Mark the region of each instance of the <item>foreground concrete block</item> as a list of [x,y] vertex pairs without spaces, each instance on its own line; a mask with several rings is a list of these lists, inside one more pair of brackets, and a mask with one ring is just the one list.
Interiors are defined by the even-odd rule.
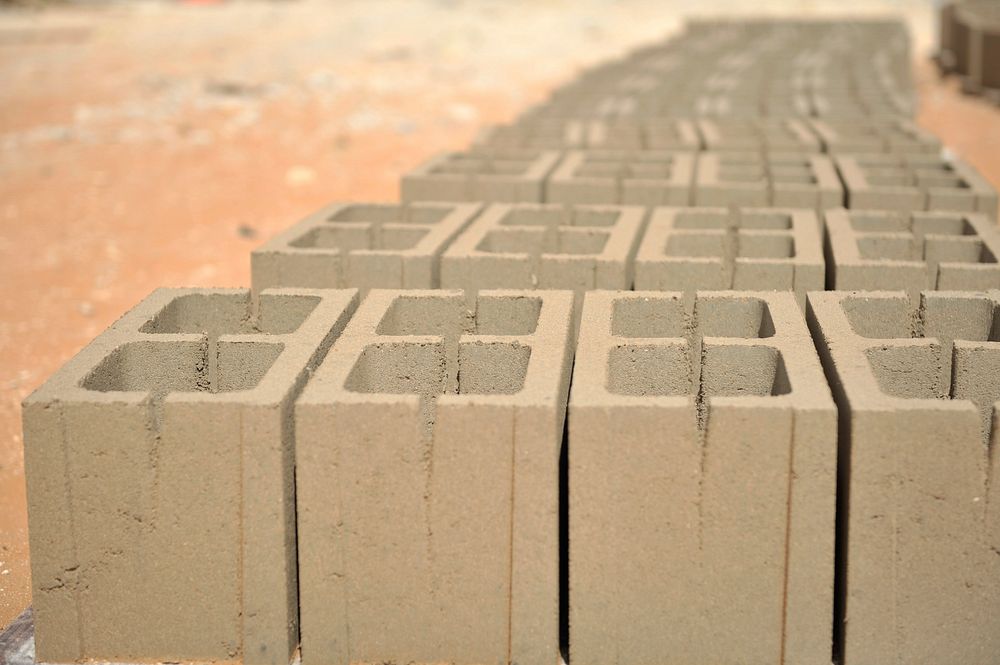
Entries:
[[841,476],[839,539],[842,565],[837,618],[844,665],[912,664],[917,665],[996,665],[1000,647],[1000,493],[996,401],[1000,396],[1000,291],[986,293],[926,292],[918,308],[901,292],[830,292],[809,294],[810,323],[841,411],[839,440]]
[[830,287],[839,290],[907,290],[915,297],[921,290],[984,290],[1000,288],[1000,234],[994,221],[980,213],[862,211],[841,209],[826,211],[826,224],[832,261],[830,268]]
[[478,290],[496,288],[527,289],[571,289],[577,293],[597,289],[631,289],[633,281],[633,262],[640,239],[646,212],[643,208],[632,206],[565,206],[553,204],[493,204],[447,249],[441,261],[441,283],[443,288],[461,288],[472,297]]
[[403,175],[401,182],[401,197],[403,201],[461,201],[540,202],[544,200],[546,180],[560,158],[560,152],[540,150],[473,150],[465,153],[448,153],[436,156],[420,166]]
[[843,206],[843,189],[832,164],[827,156],[814,154],[772,153],[762,154],[749,151],[736,152],[710,152],[699,155],[693,201],[696,206],[771,206],[822,209]]
[[830,663],[834,569],[834,528],[836,469],[836,412],[801,312],[790,293],[702,292],[695,298],[675,294],[591,292],[586,297],[574,373],[569,416],[569,598],[570,662],[581,665],[658,663],[732,665]]
[[355,291],[272,290],[261,293],[258,313],[251,312],[248,290],[160,289],[146,299],[83,350],[24,402],[23,415],[31,546],[36,655],[40,662],[241,661],[248,664],[280,665],[289,661],[298,641],[292,404],[307,376],[344,325],[355,305]]
[[848,208],[859,209],[914,211],[925,210],[939,210],[976,211],[986,213],[995,218],[997,213],[997,194],[995,189],[972,168],[960,160],[948,160],[932,155],[884,155],[841,155],[836,157],[836,165],[846,188]]
[[735,289],[744,290],[793,290],[799,303],[804,308],[806,291],[824,289],[825,267],[819,223],[815,211],[802,209],[757,208],[710,208],[654,208],[635,259],[635,289],[643,290],[684,291]]
[[481,204],[421,203],[405,204],[368,204],[337,203],[327,206],[293,226],[253,252],[251,256],[252,283],[255,292],[274,287],[342,288],[350,286],[366,291],[371,288],[437,288],[439,284],[439,258],[444,249],[481,209]]
[[659,151],[626,152],[622,151],[570,151],[553,173],[548,185],[547,201],[556,203],[581,204],[681,205],[689,205],[696,157],[694,153]]
[[558,470],[572,353],[573,298],[570,292],[481,292],[471,313],[461,291],[399,292],[372,291],[302,395],[296,408],[298,519],[303,664],[308,665],[367,662],[554,665],[558,664],[559,562],[558,525]]

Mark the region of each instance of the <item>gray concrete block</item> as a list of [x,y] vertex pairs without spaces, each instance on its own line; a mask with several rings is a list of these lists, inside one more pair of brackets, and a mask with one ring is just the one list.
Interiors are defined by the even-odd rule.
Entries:
[[401,197],[404,202],[421,201],[453,201],[542,202],[545,195],[545,181],[560,158],[560,152],[541,150],[472,150],[464,153],[447,153],[436,156],[402,176],[401,185]]
[[549,178],[546,202],[576,204],[687,205],[690,201],[696,155],[692,153],[649,151],[630,152],[624,151],[569,151]]
[[336,203],[326,206],[273,238],[251,254],[251,272],[254,291],[277,287],[335,288],[358,287],[363,293],[372,288],[439,288],[439,258],[444,249],[471,221],[481,209],[481,204],[467,204],[419,202],[411,204]]
[[806,291],[824,289],[825,267],[820,226],[814,211],[802,209],[749,208],[655,208],[652,214],[635,259],[635,290],[684,291],[735,289],[744,290],[791,290],[804,309]]
[[686,298],[676,293],[591,293],[586,296],[569,409],[569,597],[570,661],[579,665],[670,662],[684,665],[766,663],[826,663],[830,662],[833,602],[836,463],[836,412],[801,311],[790,293],[704,292]]
[[36,655],[40,662],[110,661],[114,662],[241,661],[250,665],[281,665],[290,661],[298,641],[292,404],[307,376],[345,324],[356,303],[356,291],[269,290],[262,293],[255,313],[247,290],[161,289],[149,296],[71,360],[23,403],[23,413],[32,567]]
[[786,153],[757,153],[746,151],[718,153],[709,152],[699,155],[695,183],[693,203],[698,206],[767,206],[822,209],[843,206],[843,189],[832,164],[826,155]]
[[818,153],[823,151],[818,138],[805,121],[794,118],[755,119],[751,118],[727,118],[725,119],[699,119],[698,126],[707,150],[713,152],[739,152],[744,151],[790,153]]
[[963,290],[974,291],[1000,288],[1000,234],[994,221],[980,213],[866,211],[864,210],[827,210],[825,219],[831,260],[830,271],[830,287],[837,290],[905,290],[915,299],[922,290]]
[[901,292],[835,292],[809,294],[810,324],[840,408],[841,487],[839,536],[842,564],[837,621],[844,665],[903,663],[994,665],[1000,652],[1000,498],[998,442],[995,402],[1000,396],[999,293],[927,292],[917,304]]
[[368,662],[557,665],[559,611],[558,470],[572,353],[573,296],[568,292],[481,292],[469,312],[464,294],[456,291],[401,292],[372,290],[304,392],[296,407],[298,532],[300,551],[302,658],[305,665]]
[[910,211],[929,210],[947,210],[985,213],[995,218],[997,214],[997,192],[979,173],[959,159],[950,160],[934,155],[874,155],[838,155],[835,159],[837,168],[846,188],[848,209],[861,209]]

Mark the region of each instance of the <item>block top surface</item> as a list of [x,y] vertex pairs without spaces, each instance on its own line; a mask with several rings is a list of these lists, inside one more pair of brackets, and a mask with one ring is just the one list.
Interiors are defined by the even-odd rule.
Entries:
[[262,292],[255,312],[248,289],[160,289],[153,292],[70,360],[25,401],[25,405],[58,402],[105,403],[145,403],[149,398],[180,402],[229,402],[271,404],[279,403],[292,388],[316,353],[328,343],[332,328],[354,309],[356,290],[269,289]]
[[465,294],[459,290],[412,291],[372,290],[301,395],[299,405],[342,403],[419,403],[423,398],[436,397],[439,404],[495,404],[553,406],[565,368],[567,349],[572,332],[573,294],[568,291],[479,291],[473,312],[469,310]]

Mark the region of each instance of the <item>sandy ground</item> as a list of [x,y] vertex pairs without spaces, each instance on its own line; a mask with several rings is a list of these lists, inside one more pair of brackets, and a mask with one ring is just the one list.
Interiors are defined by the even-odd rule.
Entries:
[[[82,8],[64,7],[38,12],[0,10],[0,627],[30,602],[23,464],[19,402],[57,367],[156,286],[233,286],[249,284],[249,251],[267,237],[330,200],[393,200],[399,175],[436,150],[463,147],[481,124],[506,120],[581,67],[677,30],[688,2],[600,2],[329,2],[305,1],[201,6],[140,2]],[[937,81],[929,67],[920,64],[921,121],[1000,186],[1000,112]],[[933,32],[930,5],[916,2],[793,2],[769,0],[752,6],[780,14],[794,7],[799,14],[901,12],[911,25],[918,51],[926,52]],[[699,13],[732,13],[731,3],[699,2]]]

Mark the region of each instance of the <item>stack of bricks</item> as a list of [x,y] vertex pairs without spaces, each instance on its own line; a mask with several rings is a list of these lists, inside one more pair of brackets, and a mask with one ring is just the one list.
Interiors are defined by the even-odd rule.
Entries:
[[1000,246],[996,190],[915,124],[908,37],[895,21],[694,21],[675,39],[588,70],[511,124],[486,129],[466,151],[435,156],[402,177],[400,203],[335,203],[306,218],[252,253],[252,290],[157,291],[93,342],[24,403],[37,656],[45,662],[235,660],[251,665],[285,665],[300,650],[304,665],[396,662],[513,665],[618,665],[873,664],[996,665],[1000,660],[1000,418]]
[[941,5],[939,11],[939,48],[934,58],[942,75],[954,75],[960,78],[962,90],[967,93],[981,95],[996,105],[1000,105],[1000,5],[994,0],[948,0]]

